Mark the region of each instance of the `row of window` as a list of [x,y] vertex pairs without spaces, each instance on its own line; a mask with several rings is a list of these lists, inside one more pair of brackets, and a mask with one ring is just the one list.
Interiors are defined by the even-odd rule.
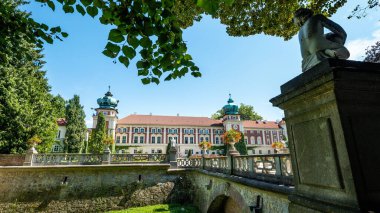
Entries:
[[[151,139],[150,143],[155,144],[161,144],[162,139],[161,136],[152,136]],[[144,143],[145,141],[145,137],[143,136],[134,136],[133,141],[133,143],[137,144],[138,143]],[[126,143],[127,141],[127,136],[121,136],[123,137],[117,136],[116,137],[116,143]],[[186,137],[188,136],[184,137],[184,144],[194,144],[194,137]],[[215,144],[219,144],[222,143],[222,138],[216,137],[214,142]],[[200,142],[207,141],[205,142],[209,142],[209,137],[200,137]],[[178,138],[176,137],[168,137],[168,141],[172,141],[174,139],[175,142],[178,143]],[[120,140],[121,138],[121,142]]]
[[[133,128],[133,133],[145,133],[145,128]],[[170,128],[172,129],[168,129],[168,134],[178,134],[178,129],[174,128]],[[160,133],[162,132],[161,128],[152,128],[151,131],[151,133]],[[184,129],[184,134],[194,134],[194,129]],[[199,134],[209,134],[209,129],[200,129],[199,132]],[[119,133],[127,133],[127,128],[118,128],[117,131]],[[222,134],[223,131],[221,130],[216,130],[215,133],[218,134]]]

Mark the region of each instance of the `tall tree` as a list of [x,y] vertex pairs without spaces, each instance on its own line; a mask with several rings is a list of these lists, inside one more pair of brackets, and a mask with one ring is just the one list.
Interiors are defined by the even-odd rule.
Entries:
[[[246,104],[241,103],[239,109],[239,115],[240,113],[241,120],[262,120],[263,118],[256,112],[254,110],[253,106],[249,105],[244,105]],[[217,120],[223,118],[224,114],[224,112],[222,108],[215,113],[211,115],[211,118]]]
[[98,113],[97,123],[96,128],[92,130],[90,141],[88,145],[89,151],[91,153],[100,153],[103,151],[104,147],[104,143],[103,143],[105,140],[107,135],[106,131],[106,127],[105,116],[104,117],[103,113]]
[[21,45],[26,49],[23,54],[17,54],[18,59],[12,58],[15,55],[7,55],[8,61],[0,63],[0,153],[22,153],[28,148],[26,142],[35,135],[43,140],[37,148],[38,152],[46,152],[50,150],[50,145],[54,142],[57,129],[57,126],[54,114],[54,110],[51,104],[51,95],[49,94],[50,88],[45,77],[45,72],[41,70],[42,61],[40,53],[34,49],[34,46],[24,41],[16,45]]
[[85,113],[81,104],[80,106],[80,99],[78,95],[74,95],[74,97],[68,101],[66,108],[66,120],[67,124],[66,125],[65,144],[65,148],[67,152],[72,153],[77,153],[82,151],[84,147],[85,137],[87,129],[85,122]]
[[375,44],[370,47],[369,46],[366,50],[366,56],[364,60],[364,62],[367,62],[380,63],[380,41],[377,41]]
[[66,108],[65,104],[66,104],[65,100],[58,94],[57,96],[53,96],[51,102],[52,106],[54,110],[55,117],[58,118],[65,118]]

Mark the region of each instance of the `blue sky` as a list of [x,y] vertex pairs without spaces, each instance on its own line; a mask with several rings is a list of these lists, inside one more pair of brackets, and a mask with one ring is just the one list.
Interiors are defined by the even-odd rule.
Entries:
[[[78,94],[85,109],[87,125],[91,125],[92,108],[97,106],[96,100],[104,95],[110,85],[115,98],[119,99],[119,119],[135,112],[139,114],[170,115],[199,116],[209,116],[226,104],[230,92],[235,102],[252,105],[257,112],[267,120],[274,120],[283,118],[283,112],[279,109],[272,106],[268,100],[279,94],[281,85],[301,73],[301,59],[298,42],[296,36],[287,42],[280,38],[263,35],[258,35],[246,37],[231,37],[226,34],[224,26],[219,21],[206,17],[184,31],[184,39],[187,43],[189,52],[203,74],[202,78],[194,78],[190,75],[178,80],[163,82],[158,85],[142,85],[133,61],[128,69],[119,63],[115,64],[108,58],[101,53],[107,41],[108,33],[112,26],[101,25],[97,19],[77,14],[65,14],[58,7],[54,13],[49,8],[33,3],[22,8],[32,13],[33,18],[50,26],[59,26],[70,35],[62,42],[57,41],[52,45],[45,45],[44,53],[46,62],[45,68],[53,94],[60,94],[66,99],[71,98],[74,94]],[[365,48],[380,39],[380,14],[375,10],[369,13],[366,18],[348,20],[347,17],[358,3],[366,4],[364,0],[358,1],[351,0],[332,17],[334,21],[340,24],[348,33],[347,46],[354,60],[362,60]]]

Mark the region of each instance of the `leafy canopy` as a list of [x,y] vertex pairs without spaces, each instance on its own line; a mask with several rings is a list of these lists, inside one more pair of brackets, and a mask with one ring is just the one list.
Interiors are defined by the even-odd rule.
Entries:
[[[293,12],[300,7],[308,7],[319,13],[329,16],[333,14],[346,3],[346,0],[286,0],[274,1],[252,0],[146,0],[61,0],[34,0],[48,6],[54,11],[59,4],[66,13],[72,13],[76,12],[96,18],[104,25],[111,25],[115,28],[110,30],[103,54],[123,64],[128,68],[132,59],[139,55],[136,65],[143,84],[155,83],[159,84],[162,79],[166,81],[183,77],[190,72],[193,77],[201,77],[199,69],[195,64],[192,57],[187,51],[187,46],[183,38],[183,30],[192,25],[195,21],[199,21],[203,15],[208,14],[215,18],[220,19],[221,23],[227,25],[227,33],[232,36],[246,36],[264,33],[268,35],[279,36],[289,40],[296,33],[297,29],[292,23]],[[45,25],[28,20],[27,24],[31,25],[31,32],[38,32],[37,37],[51,43],[51,38],[59,38],[68,34],[61,32],[60,28],[49,28]]]

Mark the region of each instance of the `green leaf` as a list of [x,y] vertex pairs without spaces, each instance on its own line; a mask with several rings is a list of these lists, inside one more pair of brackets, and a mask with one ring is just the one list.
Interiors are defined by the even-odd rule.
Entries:
[[86,13],[86,12],[84,8],[79,4],[76,5],[76,9],[83,17]]
[[116,29],[112,29],[112,31],[111,29],[109,33],[108,40],[109,40],[116,43],[120,43],[120,42],[124,41],[124,37],[121,32],[120,30]]
[[144,85],[151,83],[149,82],[151,82],[150,78],[144,78],[142,79],[141,80]]
[[127,57],[123,56],[119,56],[119,58],[118,58],[120,62],[124,64],[126,67],[127,69],[129,65],[129,59]]
[[68,33],[64,32],[62,32],[61,35],[66,38],[67,36],[68,38]]
[[158,68],[153,68],[152,70],[153,74],[159,77],[163,74],[162,73]]
[[48,1],[47,4],[54,12],[55,10],[55,5],[52,1]]
[[138,76],[147,76],[149,74],[149,70],[145,69],[139,69],[138,72]]
[[115,53],[118,53],[120,51],[120,47],[117,45],[110,42],[108,42],[105,48]]
[[74,8],[72,6],[68,5],[64,5],[63,8],[64,12],[67,13],[74,13]]
[[80,1],[85,7],[89,6],[92,2],[92,0],[80,0]]
[[95,17],[98,13],[98,8],[93,6],[88,6],[86,9],[87,13],[92,17]]
[[94,6],[97,7],[102,8],[104,3],[100,0],[94,0],[93,3]]
[[50,28],[50,30],[52,33],[56,33],[59,32],[57,33],[61,32],[61,28],[58,26],[59,27],[54,27]]
[[145,48],[151,47],[152,45],[152,41],[147,37],[142,37],[140,40],[140,45]]
[[136,64],[136,67],[139,69],[143,68],[143,62],[142,61],[138,61]]
[[42,38],[47,42],[50,44],[54,43],[53,42],[53,40],[51,36],[43,36]]
[[191,75],[193,75],[195,77],[200,77],[203,75],[199,72],[192,72]]
[[106,51],[105,49],[102,53],[106,56],[111,58],[115,58],[116,57],[114,53],[111,51],[106,49]]
[[135,57],[136,53],[136,51],[132,48],[128,46],[126,46],[126,45],[122,47],[122,51],[124,55],[128,57],[129,59],[133,59]]
[[160,82],[158,78],[153,77],[152,76],[151,81],[157,84],[157,86]]
[[135,37],[137,36],[128,35],[127,40],[128,44],[132,46],[133,48],[137,48],[139,45],[139,40]]
[[191,71],[199,71],[199,68],[197,66],[194,66],[190,67]]
[[185,61],[186,60],[192,60],[192,59],[191,55],[187,54],[184,56]]
[[66,4],[68,5],[72,5],[76,3],[76,0],[66,0]]
[[164,80],[164,81],[168,81],[172,80],[172,74],[169,74]]
[[41,24],[40,27],[44,30],[46,31],[50,28],[45,24]]
[[197,0],[197,6],[201,7],[202,8],[208,13],[212,15],[214,15],[219,7],[220,1],[221,0],[212,0],[214,1],[208,0]]
[[188,71],[188,67],[183,67],[180,71],[181,76],[184,76]]

